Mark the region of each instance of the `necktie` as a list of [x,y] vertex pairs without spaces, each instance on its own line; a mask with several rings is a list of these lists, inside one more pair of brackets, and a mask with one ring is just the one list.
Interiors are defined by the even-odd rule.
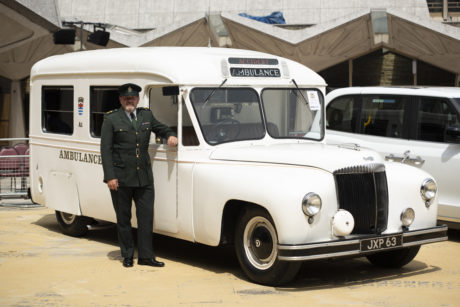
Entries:
[[134,114],[135,113],[130,113],[131,118],[134,129],[137,130],[137,123],[136,118]]

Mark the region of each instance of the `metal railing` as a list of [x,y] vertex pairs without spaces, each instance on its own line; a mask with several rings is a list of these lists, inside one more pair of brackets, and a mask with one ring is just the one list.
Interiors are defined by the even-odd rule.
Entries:
[[[21,143],[11,146],[4,146],[0,147],[0,199],[9,198],[29,198],[29,152],[27,143]],[[3,143],[8,142],[27,141],[28,139],[20,138],[22,139],[0,139]]]

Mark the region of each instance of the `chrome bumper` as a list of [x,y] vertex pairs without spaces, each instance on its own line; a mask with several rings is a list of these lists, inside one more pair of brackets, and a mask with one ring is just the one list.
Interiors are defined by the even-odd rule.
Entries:
[[363,255],[375,252],[384,251],[392,248],[379,249],[369,252],[365,252],[361,251],[361,240],[368,239],[386,237],[390,235],[402,235],[402,245],[394,248],[401,248],[425,244],[444,241],[448,240],[447,233],[447,226],[440,226],[432,228],[386,235],[364,236],[357,238],[315,243],[302,245],[288,245],[278,244],[278,257],[280,260],[291,261],[301,261],[346,256]]

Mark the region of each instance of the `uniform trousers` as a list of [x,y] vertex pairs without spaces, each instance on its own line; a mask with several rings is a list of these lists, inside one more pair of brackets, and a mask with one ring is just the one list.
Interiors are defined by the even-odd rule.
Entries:
[[136,214],[138,226],[137,234],[138,244],[138,258],[149,259],[154,257],[152,241],[153,223],[154,190],[153,183],[149,185],[140,187],[118,187],[117,191],[110,190],[113,204],[116,213],[117,221],[117,227],[118,239],[120,246],[122,257],[127,258],[132,258],[134,253],[134,242],[132,232],[131,220],[132,204],[133,199],[136,207]]

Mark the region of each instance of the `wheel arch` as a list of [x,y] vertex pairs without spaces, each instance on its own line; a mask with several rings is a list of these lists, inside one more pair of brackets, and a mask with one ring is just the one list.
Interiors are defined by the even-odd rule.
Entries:
[[[253,202],[235,199],[231,199],[226,202],[223,211],[221,225],[221,232],[220,245],[230,244],[234,244],[234,233],[236,225],[238,219],[247,209],[252,208],[259,208],[267,212],[271,216],[269,211],[263,206],[259,204]],[[276,224],[275,227],[276,230]]]

